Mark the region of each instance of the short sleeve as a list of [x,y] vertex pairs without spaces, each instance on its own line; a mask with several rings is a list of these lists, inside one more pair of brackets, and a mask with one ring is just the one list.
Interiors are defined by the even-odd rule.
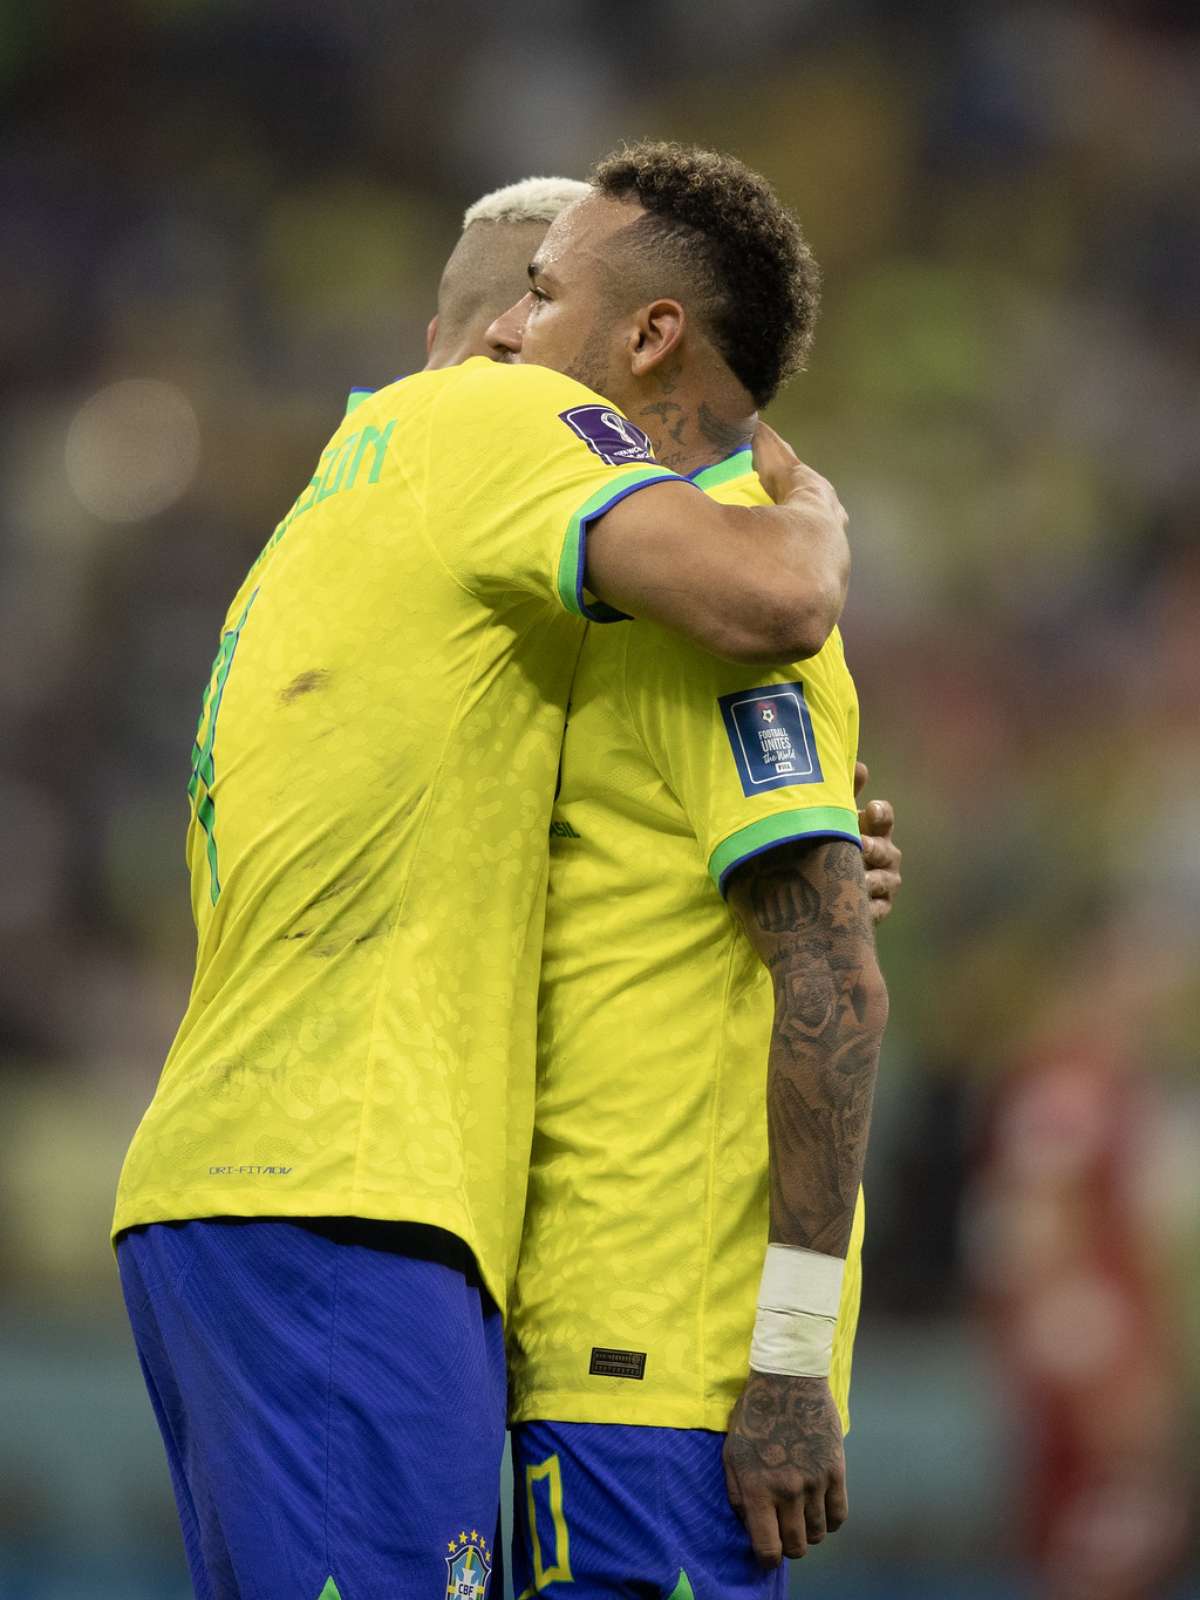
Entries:
[[649,438],[608,402],[571,379],[544,368],[496,363],[476,358],[451,371],[432,409],[425,486],[426,528],[440,558],[460,583],[485,600],[496,600],[515,590],[532,594],[596,622],[617,620],[623,615],[584,594],[587,528],[625,497],[659,481],[684,481],[654,461]]
[[651,759],[688,817],[714,884],[723,894],[731,872],[742,862],[780,844],[801,839],[842,838],[861,846],[853,784],[858,734],[857,697],[836,632],[815,658],[779,671],[733,665],[713,659],[647,624],[632,627],[626,645],[624,689],[629,715]]

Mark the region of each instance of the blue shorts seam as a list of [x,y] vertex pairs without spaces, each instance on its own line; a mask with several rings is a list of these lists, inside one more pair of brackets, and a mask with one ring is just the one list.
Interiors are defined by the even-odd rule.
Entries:
[[[117,1257],[119,1282],[131,1320],[135,1322],[145,1317],[152,1305],[153,1289],[148,1282],[141,1263],[127,1246],[128,1233],[118,1242]],[[135,1275],[138,1294],[131,1295]],[[122,1246],[126,1247],[122,1253]]]
[[[178,1295],[194,1271],[197,1264],[195,1253],[177,1272],[166,1272],[155,1270],[152,1274],[146,1272],[146,1263],[127,1251],[127,1258],[134,1263],[144,1297],[137,1308],[137,1315],[143,1315],[153,1304],[156,1294],[160,1292]],[[170,1223],[155,1223],[142,1226],[143,1241],[151,1248],[151,1230],[172,1227]],[[121,1259],[120,1246],[126,1244],[134,1230],[127,1230],[118,1242],[118,1265]],[[156,1237],[163,1238],[161,1233]]]
[[[666,1499],[666,1473],[664,1469],[664,1451],[665,1435],[663,1430],[656,1430],[655,1437],[656,1483],[656,1518],[660,1528],[665,1527]],[[675,1549],[675,1531],[673,1527],[670,1548]],[[668,1596],[672,1593],[671,1589],[664,1590],[664,1596]]]
[[323,1560],[328,1575],[333,1575],[330,1529],[332,1458],[333,1443],[332,1435],[334,1375],[341,1268],[344,1248],[335,1248],[333,1255],[333,1276],[330,1315],[329,1350],[325,1419],[326,1439],[322,1521]]

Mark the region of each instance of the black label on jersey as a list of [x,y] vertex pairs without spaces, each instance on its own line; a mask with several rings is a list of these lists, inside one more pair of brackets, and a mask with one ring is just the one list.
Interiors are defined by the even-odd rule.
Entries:
[[639,1380],[644,1378],[646,1353],[642,1352],[598,1347],[593,1347],[588,1374]]

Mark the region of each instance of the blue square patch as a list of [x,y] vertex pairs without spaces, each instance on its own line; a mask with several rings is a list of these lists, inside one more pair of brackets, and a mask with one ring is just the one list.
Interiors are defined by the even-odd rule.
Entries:
[[823,782],[823,775],[802,683],[771,684],[718,698],[744,794],[748,796],[778,787]]

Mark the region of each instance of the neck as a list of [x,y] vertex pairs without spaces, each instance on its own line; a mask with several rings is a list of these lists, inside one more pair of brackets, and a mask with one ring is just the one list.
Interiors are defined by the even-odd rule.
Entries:
[[646,431],[654,446],[657,460],[684,476],[721,460],[750,444],[757,419],[750,396],[735,381],[697,381],[678,371],[655,372],[628,409],[628,415]]

